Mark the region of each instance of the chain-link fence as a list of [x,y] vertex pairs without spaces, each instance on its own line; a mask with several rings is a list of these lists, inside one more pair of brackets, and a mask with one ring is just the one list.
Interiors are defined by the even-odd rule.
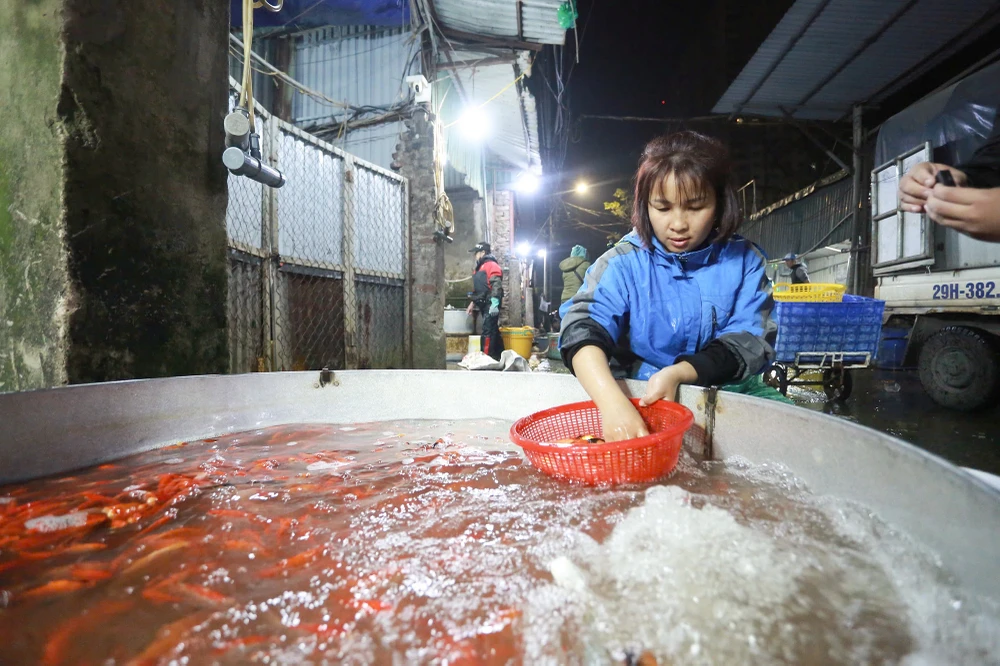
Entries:
[[230,249],[229,312],[231,371],[406,367],[409,357],[408,293],[405,288],[409,257],[408,189],[406,179],[346,153],[257,108],[257,123],[261,136],[261,148],[266,160],[284,172],[287,184],[275,191],[242,177],[230,175],[227,226]]

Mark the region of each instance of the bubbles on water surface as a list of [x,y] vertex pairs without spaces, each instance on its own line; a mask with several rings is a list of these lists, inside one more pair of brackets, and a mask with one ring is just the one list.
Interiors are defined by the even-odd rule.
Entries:
[[[703,464],[684,451],[673,475],[659,485],[592,488],[550,479],[530,467],[506,441],[507,424],[494,421],[411,421],[343,426],[287,426],[187,447],[184,458],[216,484],[174,510],[179,524],[214,526],[204,539],[188,538],[206,553],[223,553],[186,582],[221,594],[206,617],[204,630],[190,636],[171,658],[192,663],[246,663],[453,663],[607,664],[648,650],[664,664],[990,663],[1000,654],[997,608],[961,590],[932,555],[861,506],[840,498],[817,496],[781,464],[755,464],[740,458]],[[154,452],[138,457],[141,464],[161,464],[177,453]]]

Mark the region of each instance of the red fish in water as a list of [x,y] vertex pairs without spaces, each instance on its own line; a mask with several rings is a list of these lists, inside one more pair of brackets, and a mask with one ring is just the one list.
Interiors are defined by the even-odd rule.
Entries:
[[592,445],[605,443],[605,440],[597,436],[588,434],[576,437],[558,440],[554,443],[560,444],[581,445]]

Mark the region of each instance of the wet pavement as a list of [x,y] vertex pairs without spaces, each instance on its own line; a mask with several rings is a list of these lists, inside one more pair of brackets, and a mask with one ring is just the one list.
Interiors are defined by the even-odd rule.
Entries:
[[974,413],[957,412],[937,405],[924,392],[915,371],[870,370],[854,372],[854,390],[849,399],[841,403],[827,402],[822,390],[814,391],[809,387],[790,387],[789,395],[801,406],[856,422],[912,443],[957,465],[1000,475],[1000,405]]

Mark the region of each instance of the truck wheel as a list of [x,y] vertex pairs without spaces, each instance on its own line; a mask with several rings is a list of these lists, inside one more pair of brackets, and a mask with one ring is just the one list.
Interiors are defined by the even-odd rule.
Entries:
[[824,391],[830,401],[846,401],[850,396],[853,389],[853,379],[851,373],[847,370],[832,370],[828,369],[823,371],[823,383]]
[[990,338],[981,332],[961,326],[950,326],[942,329],[927,339],[920,352],[918,367],[921,382],[925,390],[934,401],[943,406],[960,411],[973,411],[988,404],[995,394],[1000,376],[1000,358]]

